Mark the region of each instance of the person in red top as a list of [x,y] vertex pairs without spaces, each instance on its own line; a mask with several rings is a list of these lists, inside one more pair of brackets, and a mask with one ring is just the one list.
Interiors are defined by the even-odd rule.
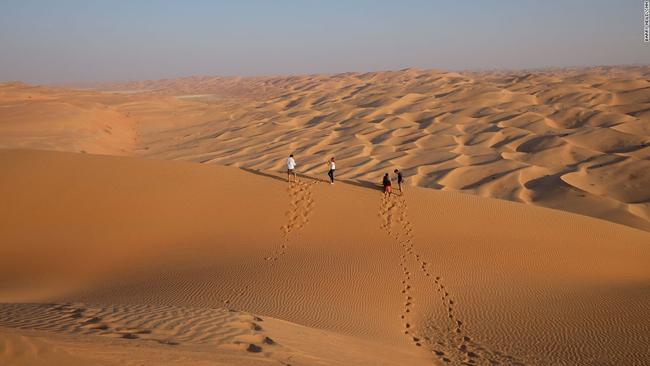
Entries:
[[391,194],[391,187],[392,183],[388,173],[387,172],[383,178],[384,195],[385,194]]

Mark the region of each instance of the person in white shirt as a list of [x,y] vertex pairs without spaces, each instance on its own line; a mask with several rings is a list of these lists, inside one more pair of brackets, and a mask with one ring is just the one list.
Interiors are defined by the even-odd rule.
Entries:
[[294,176],[294,181],[297,182],[297,177],[295,171],[296,162],[293,158],[293,154],[291,154],[289,158],[286,161],[288,182],[291,183],[290,176],[292,173]]
[[332,186],[334,183],[334,172],[336,168],[335,163],[335,158],[333,157],[325,163],[329,165],[330,169],[328,173],[329,178],[330,176]]

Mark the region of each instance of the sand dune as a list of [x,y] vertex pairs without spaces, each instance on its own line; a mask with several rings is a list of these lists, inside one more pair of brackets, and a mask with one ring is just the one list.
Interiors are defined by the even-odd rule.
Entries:
[[121,358],[128,364],[183,365],[241,365],[310,364],[350,364],[348,363],[398,365],[403,363],[397,358],[413,359],[413,364],[425,364],[409,352],[393,346],[314,329],[267,317],[261,317],[227,308],[200,308],[148,305],[92,305],[77,303],[44,304],[1,304],[0,309],[0,321],[10,332],[0,334],[0,361],[8,365],[116,365]]
[[4,208],[0,213],[0,279],[0,342],[23,345],[5,347],[0,356],[26,365],[42,352],[23,352],[16,358],[16,346],[34,350],[33,343],[55,355],[60,364],[88,363],[105,364],[260,364],[331,365],[506,364],[620,364],[639,365],[649,362],[650,309],[649,284],[650,233],[583,216],[499,200],[414,187],[404,196],[384,197],[375,186],[351,182],[332,186],[306,176],[290,188],[279,173],[181,162],[26,150],[0,151],[0,191]]
[[4,83],[0,89],[0,145],[5,148],[19,148],[38,149],[114,155],[134,155],[134,150],[138,140],[138,133],[134,130],[135,122],[128,113],[122,113],[121,108],[132,103],[157,109],[156,104],[171,108],[181,102],[173,98],[161,98],[88,92],[28,85],[23,83]]
[[484,71],[469,70],[463,71],[462,74],[474,77],[497,76],[512,75],[531,74],[549,76],[557,78],[564,78],[576,80],[588,80],[593,81],[593,84],[599,83],[611,78],[632,79],[640,78],[645,79],[650,78],[650,66],[644,65],[612,65],[608,66],[572,67],[557,67],[509,70],[482,70]]
[[[398,168],[405,172],[408,185],[461,192],[563,210],[650,230],[650,202],[646,194],[650,189],[650,82],[644,79],[608,79],[592,68],[587,68],[598,75],[575,75],[579,70],[554,75],[484,75],[474,78],[444,71],[407,69],[402,71],[329,75],[237,78],[205,77],[93,85],[103,90],[148,91],[130,95],[8,85],[3,86],[5,108],[17,111],[27,108],[46,112],[45,116],[62,114],[67,107],[62,101],[73,100],[83,108],[107,109],[120,116],[116,120],[124,139],[109,136],[97,129],[95,135],[121,149],[102,148],[85,134],[69,129],[62,140],[56,118],[52,125],[36,125],[31,116],[2,117],[2,126],[14,132],[3,135],[1,146],[140,156],[280,171],[289,152],[297,155],[300,172],[316,175],[326,172],[325,159],[337,156],[340,178],[377,183],[385,172]],[[80,132],[94,122],[85,116],[74,118]],[[52,98],[53,93],[59,102],[42,103],[41,98]],[[72,135],[79,146],[68,143]],[[632,76],[641,68],[629,68]],[[89,106],[87,100],[102,104]]]
[[23,336],[13,331],[8,333],[0,332],[0,361],[4,365],[69,365],[73,366],[78,365],[86,365],[88,361],[73,356],[62,348],[52,342],[38,338]]
[[[276,77],[204,77],[72,86],[99,90],[80,90],[13,83],[0,84],[0,364],[17,365],[248,365],[271,364],[296,365],[645,365],[650,363],[650,245],[650,88],[645,67],[602,67],[583,70],[555,69],[526,74],[507,72],[465,73],[410,69],[400,71]],[[377,185],[382,175],[398,167],[406,174],[407,195],[382,196]],[[301,181],[289,186],[286,181],[284,158],[295,153]],[[324,183],[327,157],[337,156],[337,184]]]

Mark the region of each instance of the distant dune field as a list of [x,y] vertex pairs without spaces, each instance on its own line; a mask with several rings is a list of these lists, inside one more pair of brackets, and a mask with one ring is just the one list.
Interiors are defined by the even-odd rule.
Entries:
[[[473,194],[574,212],[650,231],[650,83],[645,79],[610,79],[601,75],[644,75],[645,67],[583,69],[596,74],[579,74],[580,69],[554,70],[567,79],[555,76],[486,74],[475,78],[438,70],[419,71],[411,68],[405,71],[280,77],[197,77],[137,82],[75,85],[122,92],[102,93],[12,84],[3,84],[0,146],[139,156],[281,171],[287,155],[295,153],[300,173],[320,176],[326,172],[325,160],[334,155],[338,161],[337,175],[342,179],[375,182],[396,168],[405,171],[407,185]],[[147,90],[133,95],[123,92]]]
[[[0,84],[0,365],[617,365],[648,365],[650,356],[650,84],[639,67],[534,74],[490,73],[463,74],[434,70],[253,78],[203,77],[136,82],[72,85],[83,90],[12,83]],[[381,176],[397,167],[406,173],[405,195],[383,196],[379,186]],[[300,182],[287,184],[284,160],[294,153]],[[327,185],[325,160],[337,157],[337,184]]]

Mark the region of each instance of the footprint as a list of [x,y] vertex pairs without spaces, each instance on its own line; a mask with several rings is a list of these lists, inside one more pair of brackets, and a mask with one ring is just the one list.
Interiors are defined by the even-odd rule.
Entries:
[[161,344],[169,345],[174,346],[179,345],[179,343],[174,341],[168,340],[153,340]]
[[107,325],[103,324],[95,324],[88,327],[86,328],[90,329],[103,330],[107,330],[110,328]]
[[91,318],[87,318],[79,323],[82,325],[87,325],[99,322],[102,319],[99,317],[89,317]]

